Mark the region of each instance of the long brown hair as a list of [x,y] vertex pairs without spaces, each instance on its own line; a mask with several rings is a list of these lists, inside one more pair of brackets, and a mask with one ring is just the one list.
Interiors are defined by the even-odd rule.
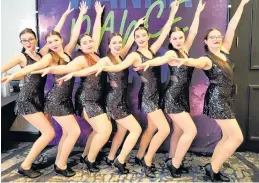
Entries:
[[[181,58],[185,58],[183,54],[177,49],[173,47],[172,43],[169,42],[168,49],[171,50],[175,51],[178,57]],[[170,38],[172,33],[175,32],[176,32],[180,31],[184,33],[184,32],[183,28],[176,26],[175,26],[170,30],[169,34],[169,38]]]
[[[58,63],[58,65],[64,65],[65,62],[64,61],[57,53],[51,50],[49,51],[50,55],[51,53],[52,59],[55,63]],[[48,32],[45,37],[46,42],[47,40],[47,38],[54,35],[58,36],[61,40],[62,38],[59,32],[53,30],[49,32]]]
[[[113,62],[113,64],[119,64],[120,62],[121,61],[117,59],[111,52],[110,47],[107,52],[107,54],[108,58],[112,61],[110,62]],[[109,45],[113,37],[118,36],[120,36],[122,38],[121,34],[117,33],[112,33],[109,38],[108,41],[108,45]]]
[[[97,62],[95,59],[88,54],[86,54],[80,49],[78,49],[78,51],[80,54],[80,55],[84,56],[89,66],[92,66],[96,64]],[[81,35],[80,35],[77,41],[77,44],[81,46],[81,41],[85,36],[89,36],[90,38],[90,35],[86,33]]]
[[[36,37],[36,33],[30,28],[26,28],[20,32],[19,37],[21,40],[21,36],[26,33],[29,33],[33,35],[36,40],[37,38]],[[23,47],[21,52],[24,53],[25,52],[25,48]]]
[[[207,44],[205,44],[204,47],[205,51],[210,58],[211,58],[212,62],[216,64],[223,72],[224,75],[228,78],[232,80],[233,75],[233,71],[229,64],[225,61],[216,55],[212,53],[209,49]],[[208,37],[210,33],[211,32],[215,30],[219,31],[220,32],[218,29],[214,28],[210,29],[209,29],[206,34],[204,40],[208,40]]]

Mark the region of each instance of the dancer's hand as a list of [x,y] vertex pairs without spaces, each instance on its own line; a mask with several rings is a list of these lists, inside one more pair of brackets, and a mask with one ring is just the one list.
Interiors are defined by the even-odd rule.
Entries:
[[71,10],[71,2],[70,2],[68,7],[66,11],[65,11],[63,15],[68,16],[74,9],[73,7]]
[[57,82],[60,87],[64,81],[67,81],[73,78],[74,77],[73,73],[70,73],[56,80],[56,82]]
[[103,70],[105,66],[100,66],[97,70],[97,71],[95,75],[97,77]]
[[105,6],[101,6],[101,3],[98,1],[96,1],[95,4],[95,9],[97,14],[100,15],[102,14]]
[[202,4],[202,0],[199,0],[198,6],[196,12],[198,13],[200,13],[204,10],[206,3],[207,2],[203,3]]
[[88,7],[86,4],[86,1],[82,1],[84,2],[80,2],[79,10],[80,8],[80,14],[82,14],[83,15],[87,13]]
[[174,1],[170,4],[170,8],[171,7],[173,13],[176,14],[177,10],[178,12],[180,2],[178,1],[180,0],[176,0]]
[[43,77],[48,74],[50,73],[51,68],[49,67],[44,69],[43,69],[31,72],[30,74],[41,74],[41,77]]
[[5,77],[1,79],[1,83],[8,83],[13,80],[14,80],[14,76],[12,75],[7,75],[9,76],[5,76]]
[[144,17],[140,18],[136,24],[136,27],[138,27],[143,24],[145,23],[146,19],[145,15]]
[[241,3],[242,5],[246,5],[250,0],[242,0]]
[[143,64],[138,65],[135,67],[134,68],[135,71],[144,70],[144,73],[150,66],[150,65],[146,63],[141,63]]
[[178,68],[182,66],[182,64],[183,66],[186,61],[186,59],[182,58],[178,58],[172,57],[168,59],[168,63],[173,64],[171,65],[176,65]]

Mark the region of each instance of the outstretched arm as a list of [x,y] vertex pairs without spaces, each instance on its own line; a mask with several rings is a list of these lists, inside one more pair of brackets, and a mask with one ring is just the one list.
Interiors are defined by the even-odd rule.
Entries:
[[[64,24],[67,17],[74,9],[71,9],[71,2],[70,2],[68,7],[66,11],[64,12],[55,28],[54,29],[55,31],[60,32]],[[46,55],[48,53],[49,49],[47,45],[46,44],[40,49],[39,53],[42,55]]]
[[208,70],[212,67],[212,61],[207,57],[201,57],[197,59],[191,58],[170,58],[169,60],[169,64],[176,65],[179,67],[183,65],[189,66],[190,67],[194,67],[199,69]]
[[101,35],[101,17],[103,12],[104,6],[101,6],[100,2],[98,1],[97,0],[95,4],[96,16],[95,21],[92,34],[92,37],[94,41],[94,51],[97,52],[99,48]]
[[150,46],[150,50],[151,50],[153,54],[157,54],[156,53],[161,47],[169,33],[171,29],[171,27],[173,23],[176,12],[177,13],[179,6],[179,0],[175,0],[171,5],[171,9],[169,17],[166,23],[163,28],[161,33],[158,39]]
[[19,78],[31,73],[33,71],[41,69],[46,67],[49,66],[52,60],[52,56],[49,54],[45,55],[40,61],[38,61],[35,63],[27,66],[15,73],[11,75],[4,77],[1,82],[8,82],[17,78]]
[[206,3],[202,4],[202,0],[199,0],[198,6],[195,14],[194,19],[190,28],[189,33],[185,42],[185,48],[188,53],[190,49],[197,34],[199,25],[200,15],[201,13],[204,9]]
[[144,17],[140,19],[139,19],[135,26],[133,31],[131,33],[125,45],[122,49],[120,53],[120,56],[123,58],[126,56],[129,50],[134,42],[134,33],[137,27],[138,28],[142,23],[143,25],[145,21],[145,17]]
[[78,18],[74,27],[73,28],[71,35],[70,41],[69,42],[64,49],[65,52],[71,56],[75,47],[76,47],[77,41],[79,37],[82,24],[84,15],[86,14],[88,8],[85,1],[84,2],[80,2],[80,8],[79,6],[80,12]]
[[169,59],[172,58],[177,58],[177,56],[175,52],[175,51],[170,50],[166,52],[164,56],[158,57],[155,58],[139,65],[134,68],[135,71],[142,70],[146,71],[149,67],[156,66],[160,66],[165,64],[168,63]]
[[119,72],[129,67],[135,62],[138,60],[138,54],[133,52],[134,53],[129,54],[124,61],[123,61],[119,64],[111,66],[107,66],[103,68],[103,71],[110,72]]
[[109,65],[108,62],[109,62],[109,58],[107,57],[103,57],[105,58],[100,59],[95,65],[84,69],[76,72],[73,72],[73,76],[75,77],[86,76],[96,73],[100,68],[101,66],[105,66]]
[[21,64],[26,62],[26,58],[24,58],[24,56],[21,52],[20,54],[12,58],[6,65],[2,66],[1,70],[1,74],[2,73],[6,72],[17,65],[21,65]]
[[53,66],[43,69],[32,72],[31,74],[42,74],[42,77],[49,73],[56,74],[60,74],[58,75],[65,74],[77,71],[83,69],[86,63],[85,60],[86,59],[82,56],[78,56],[80,57],[77,57],[72,61],[67,64],[68,65],[63,65]]
[[229,52],[231,48],[235,33],[235,31],[240,20],[241,16],[243,12],[244,6],[251,0],[242,0],[236,12],[229,23],[222,45],[227,52]]

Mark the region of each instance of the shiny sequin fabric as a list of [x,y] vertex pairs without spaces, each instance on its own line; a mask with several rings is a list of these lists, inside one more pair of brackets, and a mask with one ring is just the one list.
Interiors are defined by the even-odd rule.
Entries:
[[[51,116],[64,116],[68,115],[75,114],[74,107],[72,101],[72,94],[74,83],[74,78],[71,79],[71,80],[64,82],[63,82],[61,86],[58,86],[58,83],[55,81],[58,79],[64,76],[65,75],[54,75],[54,82],[53,87],[49,93],[47,94],[45,103],[45,107],[44,111]],[[70,62],[72,59],[68,56],[70,58]]]
[[[24,84],[19,93],[16,102],[14,110],[16,115],[26,115],[35,113],[39,112],[43,112],[44,108],[44,88],[46,81],[46,77],[41,77],[41,75],[39,74],[34,74],[30,75],[30,74],[25,76]],[[27,53],[23,53],[25,56],[27,60],[27,65],[31,65],[37,62],[31,58]]]
[[[147,70],[148,71],[143,72],[143,70],[139,71],[138,72],[139,75],[142,83],[141,86],[139,93],[139,109],[144,112],[147,113],[149,113],[159,109],[159,92],[157,86],[158,88],[158,79],[157,75],[159,67],[152,67]],[[143,63],[149,60],[151,60],[150,59],[144,56],[141,52],[137,51],[136,51],[140,56]]]
[[[210,81],[210,84],[208,88],[205,96],[204,113],[205,114],[214,119],[235,119],[234,108],[233,104],[234,98],[233,83],[231,79],[228,78],[224,75],[222,70],[214,63],[212,59],[208,56],[212,61],[212,68],[209,70],[204,70],[205,74],[206,74]],[[231,65],[232,70],[234,67],[234,63],[230,60],[228,55],[222,52],[222,53],[226,55],[227,59],[227,63]]]
[[115,120],[121,119],[127,117],[129,114],[130,116],[130,111],[129,111],[126,103],[127,91],[128,70],[128,69],[123,70],[125,71],[117,72],[108,72],[108,78],[110,86],[109,89],[106,99],[106,104],[107,112],[108,116],[113,118]]
[[192,75],[194,68],[185,66],[180,66],[182,67],[178,68],[175,66],[169,66],[170,72],[170,78],[169,83],[166,89],[164,97],[165,107],[164,109],[166,113],[171,114],[184,112],[190,112],[189,101],[189,86],[191,82]]
[[79,87],[77,90],[75,97],[75,104],[76,112],[80,117],[82,114],[84,108],[89,118],[95,117],[99,115],[104,113],[104,111],[101,104],[102,96],[102,91],[101,78],[100,76],[96,77],[95,75],[91,75],[86,77],[81,77],[81,82]]

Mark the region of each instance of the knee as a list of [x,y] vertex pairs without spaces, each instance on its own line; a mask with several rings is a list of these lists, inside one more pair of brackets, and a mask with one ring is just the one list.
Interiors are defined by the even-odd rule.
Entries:
[[169,125],[166,125],[160,128],[159,129],[159,133],[164,134],[166,136],[168,136],[170,133],[170,129]]
[[43,136],[45,136],[51,140],[55,137],[55,132],[54,128],[49,128],[48,130],[41,132]]
[[187,128],[189,129],[183,129],[183,132],[192,138],[196,138],[195,137],[197,134],[197,127],[196,129],[195,125],[194,124],[191,128],[191,126]]
[[230,137],[234,143],[239,144],[237,145],[241,145],[243,143],[244,139],[243,135],[241,134],[243,133],[240,134],[236,135],[238,134],[234,134],[232,135],[234,136]]
[[100,129],[96,132],[105,137],[108,137],[109,138],[112,132],[112,125],[111,124],[107,124],[103,126],[104,127]]
[[142,129],[139,124],[135,126],[134,127],[134,128],[129,130],[131,134],[132,133],[133,133],[137,135],[137,136],[141,136],[140,135],[142,131]]
[[81,132],[79,125],[78,127],[72,128],[74,129],[70,131],[69,134],[71,136],[77,138],[80,136]]

